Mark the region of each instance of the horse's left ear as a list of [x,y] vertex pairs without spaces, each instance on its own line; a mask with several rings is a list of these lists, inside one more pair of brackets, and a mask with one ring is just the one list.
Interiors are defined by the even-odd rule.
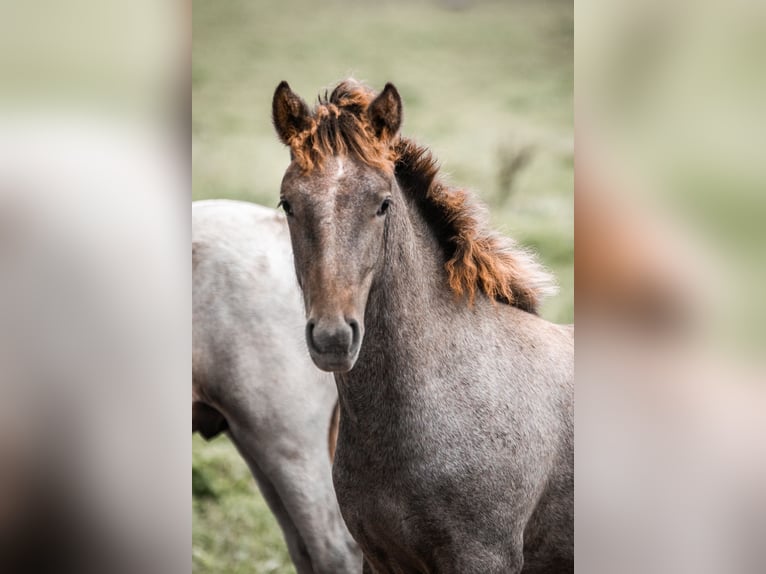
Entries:
[[389,140],[396,136],[401,125],[402,119],[402,100],[395,86],[391,83],[387,83],[381,93],[370,103],[367,111],[369,119],[376,137],[386,140]]

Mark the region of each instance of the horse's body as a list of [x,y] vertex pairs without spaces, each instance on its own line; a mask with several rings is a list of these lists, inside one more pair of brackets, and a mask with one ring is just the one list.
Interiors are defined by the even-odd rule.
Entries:
[[301,336],[303,319],[300,296],[291,262],[290,244],[283,216],[273,210],[248,203],[229,201],[202,201],[192,206],[193,284],[193,428],[208,438],[226,430],[252,471],[262,493],[281,526],[292,559],[299,574],[332,574],[358,572],[361,566],[360,554],[341,518],[331,482],[331,464],[328,442],[337,395],[331,377],[315,368],[308,357]]
[[448,189],[436,179],[437,169],[425,150],[398,136],[402,102],[391,84],[378,97],[356,82],[344,82],[312,112],[283,82],[274,97],[274,123],[281,140],[291,147],[292,162],[282,183],[282,202],[288,217],[297,272],[308,314],[306,337],[312,358],[322,369],[334,371],[342,413],[333,477],[343,516],[365,555],[365,571],[378,573],[437,573],[474,574],[560,573],[573,571],[573,330],[544,321],[534,313],[546,277],[524,253],[485,229],[467,193]]
[[571,329],[553,325],[532,314],[478,296],[472,308],[455,298],[444,282],[440,256],[433,245],[422,245],[426,225],[411,213],[390,233],[390,266],[398,269],[371,289],[367,308],[365,341],[355,367],[348,373],[336,375],[341,403],[341,419],[334,474],[335,485],[346,522],[377,572],[421,572],[488,573],[513,572],[520,565],[518,551],[524,545],[525,572],[571,572],[573,537],[573,428],[572,423],[573,345]]

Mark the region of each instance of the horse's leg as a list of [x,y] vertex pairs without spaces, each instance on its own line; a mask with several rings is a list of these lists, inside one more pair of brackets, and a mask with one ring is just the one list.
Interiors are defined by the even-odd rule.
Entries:
[[[266,479],[273,489],[273,497],[279,501],[279,506],[274,508],[274,513],[279,517],[278,511],[284,515],[283,521],[291,525],[291,531],[285,530],[285,538],[293,538],[295,548],[301,558],[310,556],[311,570],[306,571],[318,574],[342,574],[359,571],[359,553],[348,533],[338,510],[335,495],[330,478],[331,470],[327,448],[326,436],[301,437],[297,430],[293,429],[289,436],[272,433],[268,440],[258,439],[257,433],[241,433],[236,441],[244,458],[255,463],[260,474]],[[240,429],[232,428],[233,435]],[[304,573],[298,568],[299,574]]]
[[291,559],[295,566],[298,574],[315,574],[304,542],[277,490],[265,472],[260,468],[256,459],[249,454],[250,450],[231,432],[231,438],[248,465],[259,487],[260,492],[277,520],[283,533]]

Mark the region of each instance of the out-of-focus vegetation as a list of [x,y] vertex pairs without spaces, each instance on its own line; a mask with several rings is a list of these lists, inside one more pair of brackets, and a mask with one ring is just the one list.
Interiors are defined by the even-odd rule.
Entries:
[[[545,305],[543,315],[558,322],[573,320],[573,11],[572,2],[523,0],[488,2],[455,2],[388,0],[384,2],[235,0],[224,2],[193,2],[193,199],[224,197],[275,205],[288,154],[275,137],[270,118],[271,97],[278,82],[286,79],[308,102],[343,77],[354,76],[379,89],[389,80],[397,84],[405,105],[404,133],[430,146],[452,183],[471,188],[488,203],[494,225],[536,250],[556,275],[562,292]],[[276,523],[261,499],[245,465],[225,438],[207,444],[194,438],[194,483],[193,566],[196,573],[293,572]]]
[[294,572],[281,532],[266,503],[258,491],[248,468],[228,439],[222,436],[207,444],[196,434],[193,439],[193,459],[192,478],[193,500],[193,571],[201,573],[283,573]]

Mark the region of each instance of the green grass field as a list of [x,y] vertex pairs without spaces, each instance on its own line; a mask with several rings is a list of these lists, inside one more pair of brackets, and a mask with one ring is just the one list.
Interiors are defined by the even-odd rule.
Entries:
[[[270,120],[271,94],[283,78],[308,101],[343,77],[354,76],[380,89],[387,80],[396,83],[405,102],[404,133],[430,146],[452,183],[472,189],[489,204],[494,225],[536,250],[556,275],[562,292],[546,304],[542,314],[558,323],[573,321],[573,3],[550,0],[466,2],[461,10],[448,8],[458,2],[387,0],[340,1],[230,0],[226,2],[193,2],[193,199],[231,197],[275,206],[288,154],[275,137]],[[209,443],[193,438],[193,570],[198,574],[281,573],[293,572],[281,535],[243,462],[225,437]]]

